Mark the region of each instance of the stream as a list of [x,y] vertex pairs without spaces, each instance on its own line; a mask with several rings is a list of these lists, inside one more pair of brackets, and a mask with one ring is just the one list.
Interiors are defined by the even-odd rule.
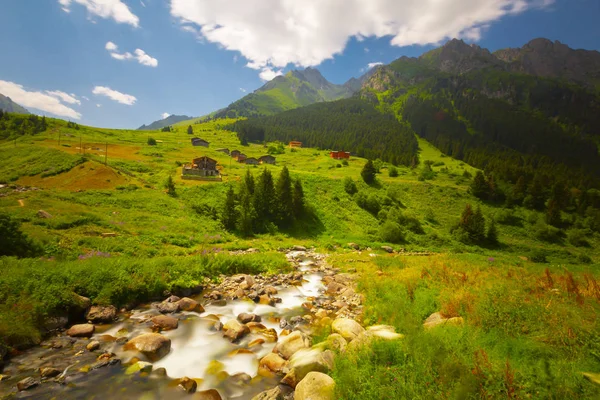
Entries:
[[[127,368],[138,360],[139,353],[124,350],[124,341],[152,331],[151,318],[161,314],[154,306],[144,305],[120,316],[118,321],[112,324],[98,325],[92,338],[77,339],[62,335],[49,339],[38,346],[12,358],[1,373],[12,378],[0,382],[0,398],[73,399],[117,398],[138,399],[177,399],[191,397],[178,385],[181,378],[188,377],[197,381],[197,392],[216,388],[223,399],[246,400],[265,390],[276,386],[280,377],[259,372],[259,360],[272,351],[277,343],[263,332],[273,329],[279,338],[286,327],[285,322],[308,313],[302,304],[325,296],[323,257],[311,253],[291,252],[287,256],[297,272],[302,272],[301,284],[296,286],[283,280],[280,285],[273,285],[277,291],[278,303],[273,305],[256,303],[249,299],[213,301],[205,298],[206,292],[192,298],[204,306],[204,313],[181,311],[172,315],[179,319],[178,329],[160,332],[171,340],[171,350],[167,355],[152,364],[152,372],[125,373]],[[215,330],[215,322],[224,324],[242,313],[252,313],[261,317],[261,329],[251,329],[250,333],[233,343],[224,336],[222,331]],[[36,387],[18,392],[15,383],[28,376],[40,380],[40,368],[50,365],[64,372],[58,378],[46,379]],[[111,363],[98,367],[98,356],[104,353],[114,353]],[[100,342],[100,349],[93,352],[86,350],[86,346],[92,339]],[[296,329],[310,331],[310,324],[299,324]]]

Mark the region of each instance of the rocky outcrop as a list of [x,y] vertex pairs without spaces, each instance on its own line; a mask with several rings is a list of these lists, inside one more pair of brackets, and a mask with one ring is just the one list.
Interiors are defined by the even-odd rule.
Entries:
[[354,339],[363,332],[366,330],[358,323],[354,320],[347,318],[339,318],[334,320],[332,324],[332,331],[339,334],[348,341],[352,341]]
[[171,344],[171,340],[163,335],[155,333],[146,333],[148,334],[143,334],[127,342],[124,347],[125,350],[136,351],[144,355],[151,361],[156,361],[162,358],[170,352]]
[[324,373],[316,372],[311,372],[307,374],[305,378],[300,381],[296,388],[294,396],[294,400],[335,400],[335,383],[333,379]]
[[67,330],[66,334],[72,337],[90,337],[94,334],[95,329],[94,325],[90,324],[78,324],[73,326]]
[[87,320],[93,323],[109,323],[115,320],[117,311],[116,307],[112,306],[91,306],[85,316]]

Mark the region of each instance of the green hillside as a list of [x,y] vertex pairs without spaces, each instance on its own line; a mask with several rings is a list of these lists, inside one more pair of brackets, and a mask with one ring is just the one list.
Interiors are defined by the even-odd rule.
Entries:
[[4,96],[5,95],[0,94],[0,110],[7,112],[10,112],[22,114],[29,114],[29,111],[25,109],[25,108],[14,102],[8,97]]
[[329,82],[322,76],[318,70],[312,68],[308,68],[302,71],[294,70],[283,76],[279,76],[268,82],[260,88],[228,106],[214,115],[217,118],[223,118],[248,117],[264,115],[272,115],[284,111],[319,102],[331,101],[350,97],[354,92],[357,86],[350,83],[345,85],[336,85]]

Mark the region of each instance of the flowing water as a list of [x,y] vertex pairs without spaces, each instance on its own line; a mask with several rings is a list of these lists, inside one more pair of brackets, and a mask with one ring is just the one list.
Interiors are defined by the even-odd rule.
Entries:
[[[81,398],[128,398],[141,399],[184,398],[188,395],[177,387],[177,378],[188,377],[198,380],[198,391],[216,388],[224,399],[249,399],[258,393],[277,384],[278,378],[258,375],[258,361],[271,351],[276,344],[267,340],[257,345],[256,339],[265,339],[264,335],[257,331],[249,334],[236,343],[232,343],[212,327],[217,320],[224,324],[242,313],[253,313],[261,316],[261,324],[281,334],[280,319],[303,314],[302,304],[308,299],[322,296],[324,289],[319,273],[310,272],[316,260],[305,258],[295,265],[305,274],[302,286],[276,287],[281,302],[273,306],[258,304],[248,300],[236,300],[205,305],[204,313],[184,312],[179,314],[179,328],[161,333],[171,339],[171,352],[153,364],[154,373],[125,375],[125,366],[118,365],[105,367],[89,372],[79,371],[89,359],[89,352],[83,350],[79,357],[88,356],[87,360],[78,360],[74,354],[79,344],[82,348],[89,340],[80,340],[69,350],[63,351],[38,347],[12,359],[4,373],[16,372],[28,376],[34,376],[30,370],[51,364],[53,360],[60,360],[63,366],[69,364],[72,374],[67,370],[65,384],[47,383],[34,389],[18,393],[16,398],[58,398],[62,399]],[[132,311],[128,318],[112,325],[98,326],[93,338],[103,343],[103,350],[113,352],[126,365],[132,362],[134,357],[141,357],[136,353],[124,351],[122,342],[114,340],[120,337],[132,338],[151,331],[151,317],[161,314],[155,309],[148,306]],[[10,379],[11,388],[3,387],[5,383],[0,383],[0,395],[5,394],[10,390],[14,391],[15,379]],[[156,373],[158,368],[166,369],[166,377]],[[201,296],[195,299],[203,303]]]

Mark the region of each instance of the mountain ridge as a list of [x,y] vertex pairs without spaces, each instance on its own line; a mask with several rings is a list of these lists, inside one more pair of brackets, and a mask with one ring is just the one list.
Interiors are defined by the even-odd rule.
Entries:
[[164,128],[164,127],[172,125],[182,121],[189,120],[193,119],[194,117],[183,115],[169,115],[168,117],[160,120],[155,121],[148,125],[143,125],[136,129],[139,130],[155,130]]
[[25,108],[15,102],[9,97],[0,94],[0,110],[7,112],[10,112],[22,114],[30,114],[30,112]]

